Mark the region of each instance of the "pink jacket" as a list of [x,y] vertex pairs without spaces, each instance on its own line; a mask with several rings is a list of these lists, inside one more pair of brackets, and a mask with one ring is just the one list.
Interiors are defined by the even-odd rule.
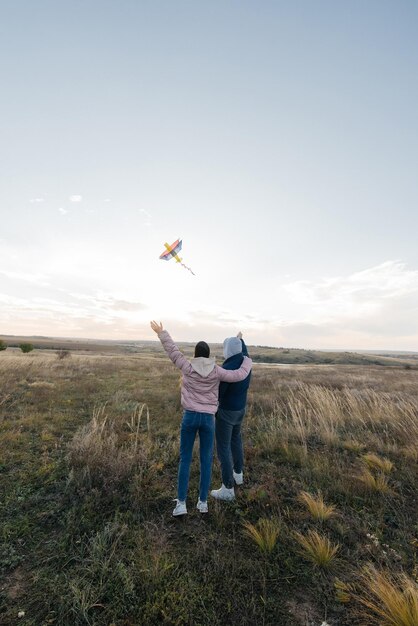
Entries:
[[226,370],[216,364],[214,358],[197,357],[188,361],[175,344],[167,331],[162,331],[158,336],[171,361],[182,371],[181,404],[184,409],[199,412],[214,414],[218,407],[218,390],[220,381],[229,382],[238,382],[245,379],[251,370],[252,362],[251,358],[245,357],[240,368],[236,370]]

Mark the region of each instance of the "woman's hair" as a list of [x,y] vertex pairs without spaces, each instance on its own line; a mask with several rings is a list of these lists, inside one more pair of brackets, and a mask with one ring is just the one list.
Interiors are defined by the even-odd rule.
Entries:
[[196,344],[194,354],[195,357],[209,357],[210,353],[210,349],[208,344],[204,341],[200,341]]

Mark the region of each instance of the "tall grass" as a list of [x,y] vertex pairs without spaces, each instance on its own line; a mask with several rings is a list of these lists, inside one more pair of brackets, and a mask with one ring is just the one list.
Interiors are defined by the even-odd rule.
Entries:
[[377,570],[372,566],[368,566],[361,577],[362,590],[353,596],[366,608],[365,613],[369,623],[378,624],[382,626],[418,626],[418,586],[416,582],[405,574],[392,575],[386,572]]
[[[359,390],[346,388],[330,389],[323,385],[296,382],[292,387],[284,389],[271,405],[271,410],[263,413],[259,419],[260,437],[263,443],[297,441],[306,451],[313,436],[332,446],[340,440],[362,442],[355,448],[360,451],[365,442],[372,442],[380,447],[397,445],[410,446],[412,441],[418,442],[418,399],[414,397],[405,397],[400,394],[395,395],[368,388]],[[385,461],[385,470],[390,471],[389,462]],[[346,443],[345,448],[351,446]]]
[[72,471],[71,478],[79,486],[89,488],[96,487],[110,492],[130,477],[134,469],[144,463],[148,457],[149,445],[140,445],[139,430],[140,419],[136,411],[132,423],[135,427],[133,439],[123,440],[117,427],[117,422],[106,414],[106,403],[95,407],[92,418],[89,423],[78,430],[74,436],[69,446],[69,460]]

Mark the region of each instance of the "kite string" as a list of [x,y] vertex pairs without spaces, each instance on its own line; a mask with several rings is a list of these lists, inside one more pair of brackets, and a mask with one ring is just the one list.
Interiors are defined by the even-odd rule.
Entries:
[[195,274],[191,269],[191,268],[187,266],[183,263],[181,261],[181,266],[182,266],[189,271],[195,276]]

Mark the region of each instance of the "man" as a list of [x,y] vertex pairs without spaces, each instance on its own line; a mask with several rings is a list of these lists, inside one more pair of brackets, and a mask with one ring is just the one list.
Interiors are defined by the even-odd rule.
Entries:
[[[243,380],[235,383],[221,382],[219,388],[219,407],[216,416],[216,425],[215,430],[217,453],[221,465],[222,485],[219,489],[210,491],[213,497],[220,500],[231,500],[235,499],[234,482],[238,485],[243,484],[243,448],[241,432],[241,426],[245,414],[248,388],[250,383],[251,373]],[[241,331],[237,336],[224,339],[223,349],[225,359],[222,368],[233,370],[240,368],[244,358],[248,353]]]

